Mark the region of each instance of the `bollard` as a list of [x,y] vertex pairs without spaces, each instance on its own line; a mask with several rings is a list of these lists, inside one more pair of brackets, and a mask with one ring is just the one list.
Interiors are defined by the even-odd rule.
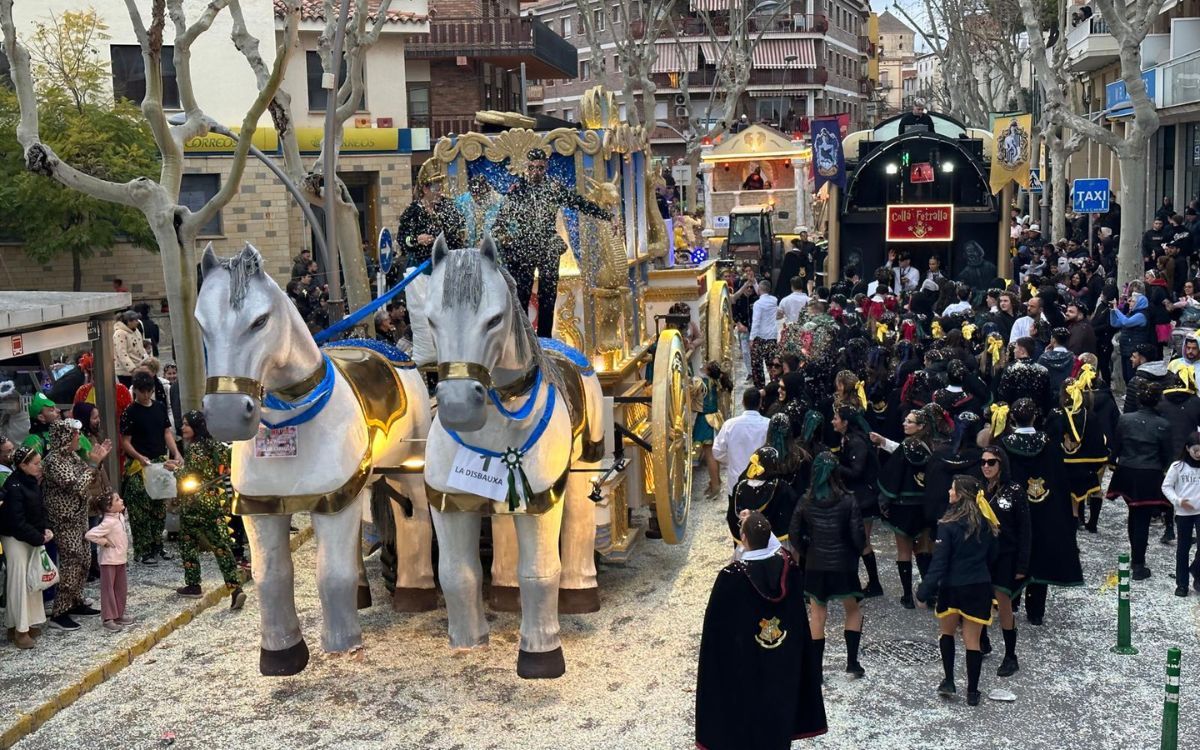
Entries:
[[1180,672],[1181,652],[1179,648],[1169,648],[1167,657],[1166,679],[1160,750],[1178,750],[1178,724],[1180,681]]
[[1125,655],[1137,654],[1138,650],[1131,645],[1130,583],[1131,572],[1129,554],[1120,554],[1118,565],[1118,624],[1117,645],[1110,650],[1114,653]]

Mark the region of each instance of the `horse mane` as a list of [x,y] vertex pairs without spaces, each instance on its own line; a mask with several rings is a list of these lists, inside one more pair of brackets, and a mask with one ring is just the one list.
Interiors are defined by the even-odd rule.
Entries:
[[[441,263],[448,264],[443,279],[442,305],[448,307],[458,305],[470,305],[472,309],[478,310],[483,294],[484,271],[482,253],[472,247],[449,250]],[[544,378],[561,390],[562,379],[558,367],[544,353],[528,315],[521,309],[514,279],[500,263],[496,262],[495,267],[507,286],[511,315],[516,324],[514,333],[518,357],[531,363],[542,370]]]
[[228,271],[230,275],[229,302],[231,308],[237,310],[241,308],[249,287],[250,280],[262,271],[262,257],[253,246],[247,243],[241,252],[229,258],[219,260],[219,267]]

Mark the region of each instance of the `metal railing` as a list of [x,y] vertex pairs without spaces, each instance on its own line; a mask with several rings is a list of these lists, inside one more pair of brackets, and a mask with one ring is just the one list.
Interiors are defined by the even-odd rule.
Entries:
[[[773,18],[767,17],[758,18],[752,17],[746,20],[747,33],[810,33],[825,34],[829,29],[829,20],[824,14],[781,14]],[[700,17],[683,17],[678,19],[677,25],[679,37],[710,36],[709,28]],[[712,28],[718,36],[730,35],[729,18],[715,15],[711,17]]]
[[1156,66],[1160,69],[1159,80],[1161,101],[1159,106],[1165,108],[1200,101],[1200,51],[1196,51]]
[[[828,82],[829,76],[827,69],[823,67],[809,69],[770,69],[752,70],[748,84],[753,86],[822,85]],[[708,66],[687,75],[688,88],[694,90],[699,88],[710,87],[717,82],[717,75],[714,68]],[[679,88],[682,83],[682,74],[656,73],[651,77],[658,88]]]
[[429,34],[416,36],[406,43],[406,55],[415,58],[510,56],[528,53],[573,78],[577,73],[577,49],[539,20],[531,17],[512,17],[487,18],[475,17],[443,17],[430,20]]

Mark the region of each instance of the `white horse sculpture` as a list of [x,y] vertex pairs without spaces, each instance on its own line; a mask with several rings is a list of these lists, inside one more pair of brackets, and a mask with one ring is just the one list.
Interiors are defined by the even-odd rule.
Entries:
[[[602,387],[584,356],[554,341],[540,343],[519,304],[511,277],[500,267],[492,239],[486,235],[479,249],[449,249],[441,236],[434,244],[427,313],[438,357],[438,407],[426,449],[425,479],[439,546],[439,580],[446,599],[451,647],[472,648],[486,644],[489,630],[484,616],[479,541],[482,512],[493,513],[493,587],[518,583],[522,616],[517,671],[522,678],[554,678],[566,671],[557,623],[561,587],[564,610],[593,611],[599,606],[594,559],[595,522],[593,505],[588,499],[591,474],[571,470],[595,468],[603,452]],[[497,486],[518,490],[521,497],[485,489],[475,494],[470,488]]]
[[[289,520],[294,512],[310,511],[317,544],[317,585],[323,613],[322,647],[328,652],[348,652],[362,647],[362,634],[356,611],[366,593],[360,548],[360,523],[377,467],[399,467],[408,459],[420,459],[431,418],[429,394],[417,370],[394,367],[386,358],[366,348],[318,348],[295,307],[269,275],[263,272],[261,255],[249,243],[236,257],[220,261],[209,245],[202,260],[203,285],[197,300],[196,317],[204,335],[208,379],[203,403],[210,430],[218,439],[235,441],[232,462],[235,511],[244,516],[253,554],[253,574],[261,600],[260,672],[265,675],[293,675],[305,669],[309,654],[295,611],[293,566],[289,545]],[[431,565],[430,527],[424,485],[419,474],[395,479],[412,503],[411,515],[395,512],[399,556],[397,589],[422,601],[412,609],[431,609],[437,604]],[[260,423],[281,427],[277,432],[260,433]]]

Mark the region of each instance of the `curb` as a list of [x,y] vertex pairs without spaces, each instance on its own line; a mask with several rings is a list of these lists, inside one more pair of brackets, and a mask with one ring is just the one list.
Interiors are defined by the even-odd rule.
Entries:
[[[31,712],[20,715],[14,723],[0,735],[0,750],[12,747],[81,697],[132,664],[137,659],[178,629],[191,622],[197,616],[226,598],[227,590],[223,585],[208,592],[196,603],[173,616],[160,626],[149,632],[131,645],[120,650],[103,663],[85,673],[81,678],[65,687]],[[292,554],[314,534],[311,524],[291,538],[289,544]],[[244,581],[249,582],[249,577],[244,575]]]

